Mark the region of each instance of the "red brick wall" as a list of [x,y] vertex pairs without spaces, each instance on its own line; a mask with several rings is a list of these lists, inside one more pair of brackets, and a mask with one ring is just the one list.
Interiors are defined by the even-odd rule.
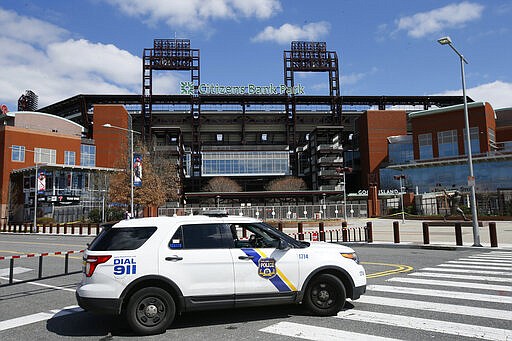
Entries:
[[[371,110],[364,113],[361,117],[359,122],[360,138],[361,172],[362,176],[361,181],[363,187],[368,188],[368,174],[373,173],[378,173],[380,164],[388,158],[388,143],[387,136],[404,135],[407,133],[407,118],[405,110]],[[378,175],[376,179],[378,182]]]
[[122,105],[95,105],[93,117],[94,127],[93,136],[96,147],[96,166],[100,167],[119,168],[123,166],[123,159],[129,156],[129,133],[118,129],[102,127],[106,123],[127,129],[129,117],[128,113]]
[[[65,136],[54,133],[49,133],[31,130],[23,128],[8,126],[3,126],[0,130],[0,143],[3,148],[1,158],[1,181],[0,186],[2,211],[1,209],[0,217],[5,217],[5,209],[8,202],[9,186],[9,179],[11,171],[15,169],[25,168],[34,166],[34,148],[44,148],[56,150],[56,164],[64,164],[64,151],[75,151],[75,161],[77,165],[80,163],[80,154],[81,138],[78,136]],[[25,146],[25,162],[15,162],[11,161],[11,145]]]
[[[463,109],[446,112],[418,117],[411,119],[411,125],[413,133],[414,159],[419,159],[419,154],[418,135],[427,133],[431,133],[432,138],[433,156],[435,158],[439,156],[437,133],[441,131],[457,130],[459,155],[464,155],[464,132],[465,126],[464,113]],[[496,129],[494,109],[486,102],[484,106],[468,109],[469,122],[470,128],[478,126],[479,130],[480,146],[480,152],[484,153],[490,150],[488,139],[488,128]]]

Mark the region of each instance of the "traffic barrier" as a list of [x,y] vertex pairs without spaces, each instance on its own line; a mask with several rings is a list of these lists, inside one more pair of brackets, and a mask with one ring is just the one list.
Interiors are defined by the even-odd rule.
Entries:
[[398,221],[394,221],[393,224],[393,229],[394,243],[400,243],[399,223]]
[[424,222],[422,223],[423,237],[423,242],[424,244],[428,244],[430,243],[429,232],[429,224],[428,222]]
[[455,234],[456,244],[457,246],[461,246],[463,245],[462,234],[462,226],[460,222],[456,222],[455,225]]
[[298,232],[299,240],[304,240],[304,233],[303,224],[304,223],[300,222],[298,224]]
[[[324,234],[325,242],[368,242],[368,235],[369,237],[368,228],[365,226],[361,227],[355,227],[336,229],[324,230]],[[314,241],[319,241],[322,235],[317,231],[307,231],[302,233],[296,233],[288,234],[292,237],[297,240]]]
[[97,224],[93,224],[89,223],[85,224],[81,223],[77,224],[66,224],[68,223],[60,224],[51,224],[53,223],[37,225],[34,230],[31,224],[23,223],[25,224],[15,224],[3,225],[0,230],[1,232],[20,233],[32,233],[55,234],[87,235],[97,235],[101,231],[101,227]]
[[496,223],[494,222],[489,222],[489,230],[491,247],[498,247],[497,233],[496,230]]
[[[0,256],[0,261],[9,261],[9,271],[8,282],[0,285],[0,287],[8,286],[9,285],[25,283],[33,281],[57,277],[81,272],[83,270],[79,270],[71,272],[69,270],[69,255],[73,254],[82,253],[84,252],[84,250],[72,251],[66,251],[50,252],[38,254],[33,253],[20,255],[6,256]],[[15,260],[27,258],[39,258],[38,265],[38,276],[30,279],[20,280],[14,280],[14,264]],[[61,273],[47,276],[43,276],[43,258],[50,256],[57,256],[60,255],[64,256],[64,273]]]

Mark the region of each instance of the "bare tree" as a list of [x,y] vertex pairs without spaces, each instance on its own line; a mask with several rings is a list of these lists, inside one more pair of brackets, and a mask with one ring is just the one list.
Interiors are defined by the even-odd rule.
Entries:
[[203,191],[208,192],[241,192],[242,188],[237,182],[229,178],[225,177],[214,177],[203,187]]
[[[141,187],[134,187],[134,203],[139,204],[145,207],[150,206],[161,206],[167,201],[179,200],[180,185],[181,186],[177,167],[172,161],[163,159],[154,160],[148,151],[147,147],[140,145],[137,148],[143,156],[143,175]],[[124,158],[119,160],[119,167],[125,171],[112,174],[110,178],[109,195],[110,201],[129,204],[131,199],[131,193],[130,189],[131,181],[130,177],[131,173],[129,155]],[[155,161],[158,166],[155,167]]]
[[275,179],[269,182],[264,188],[268,191],[295,191],[304,190],[308,188],[304,180],[296,177],[289,176],[287,177]]

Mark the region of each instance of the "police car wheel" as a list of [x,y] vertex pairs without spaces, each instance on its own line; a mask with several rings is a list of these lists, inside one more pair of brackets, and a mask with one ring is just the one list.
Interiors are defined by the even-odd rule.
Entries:
[[127,321],[133,331],[138,334],[143,335],[155,334],[164,332],[174,319],[176,310],[174,300],[168,292],[160,288],[153,287],[144,288],[134,293],[129,300],[126,311],[126,315]]
[[326,316],[336,315],[343,307],[346,299],[346,292],[343,284],[336,276],[329,274],[322,274],[313,279],[309,284],[306,290],[304,301],[305,306],[315,315]]

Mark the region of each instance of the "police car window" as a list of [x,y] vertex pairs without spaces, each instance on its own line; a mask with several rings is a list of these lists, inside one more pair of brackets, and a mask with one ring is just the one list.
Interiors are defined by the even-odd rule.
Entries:
[[[265,248],[274,248],[278,247],[279,243],[279,239],[277,236],[273,235],[262,229],[259,226],[250,224],[234,224],[231,228],[233,235],[236,231],[237,238],[235,241],[235,247],[240,248],[250,247]],[[240,232],[243,234],[240,236]]]
[[104,230],[89,246],[89,250],[94,251],[126,250],[134,250],[142,246],[151,236],[156,231],[157,227],[128,227],[124,228],[113,228]]
[[182,249],[201,249],[224,248],[229,248],[233,246],[233,240],[229,226],[226,224],[192,224],[190,225],[182,225]]

